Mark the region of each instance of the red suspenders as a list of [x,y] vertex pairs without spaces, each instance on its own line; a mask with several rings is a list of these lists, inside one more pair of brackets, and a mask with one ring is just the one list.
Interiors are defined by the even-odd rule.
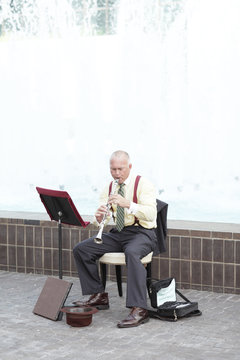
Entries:
[[[136,203],[137,203],[137,190],[139,181],[141,177],[140,175],[137,175],[135,181],[134,187],[133,202]],[[112,181],[109,186],[109,195],[110,195],[112,187]],[[139,221],[135,216],[135,220],[134,224],[139,223]]]
[[137,189],[139,181],[141,177],[141,176],[138,175],[135,180],[134,190],[133,201],[133,202],[137,203]]
[[[141,177],[142,176],[137,175],[136,180],[135,178],[134,191],[133,198],[133,202],[137,203],[137,189],[139,181]],[[109,195],[110,195],[112,188],[112,181],[109,186]]]

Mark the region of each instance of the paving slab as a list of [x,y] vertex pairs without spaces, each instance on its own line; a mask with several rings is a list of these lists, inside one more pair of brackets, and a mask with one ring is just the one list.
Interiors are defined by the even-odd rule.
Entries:
[[[199,359],[236,360],[240,358],[240,317],[239,313],[240,295],[216,293],[192,290],[182,290],[183,294],[193,301],[198,301],[202,316],[182,319],[175,322],[170,322],[152,319],[147,323],[135,328],[125,329],[119,329],[116,325],[118,321],[126,317],[129,311],[125,306],[125,296],[119,298],[116,283],[108,280],[106,290],[109,294],[111,308],[94,314],[92,324],[86,327],[72,327],[67,324],[65,314],[61,321],[55,321],[33,314],[33,310],[48,276],[0,271],[0,360],[69,359],[73,360],[78,359],[87,360],[98,359],[106,360],[139,359],[150,360],[154,359],[175,360]],[[82,298],[79,281],[75,278],[64,277],[64,280],[74,283],[65,304],[70,304],[74,300]],[[123,283],[123,291],[125,295],[126,287]]]

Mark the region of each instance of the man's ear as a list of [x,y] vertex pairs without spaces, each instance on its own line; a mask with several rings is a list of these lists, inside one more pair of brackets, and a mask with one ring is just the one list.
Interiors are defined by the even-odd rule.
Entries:
[[129,167],[130,170],[132,168],[132,164],[130,162]]

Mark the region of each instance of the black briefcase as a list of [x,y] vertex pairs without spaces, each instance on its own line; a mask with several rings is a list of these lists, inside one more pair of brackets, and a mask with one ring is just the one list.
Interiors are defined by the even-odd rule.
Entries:
[[[171,285],[171,284],[174,279],[170,278],[165,280],[148,279],[148,287],[152,308],[148,308],[149,316],[153,318],[157,318],[161,320],[176,321],[180,318],[190,317],[194,316],[198,316],[203,313],[198,309],[198,302],[192,302],[178,290],[176,288],[174,283],[174,287],[175,297],[174,301],[167,301],[157,306],[156,301],[157,292],[165,290],[164,297]],[[176,294],[177,294],[185,301],[177,301]],[[172,298],[173,296],[171,293],[170,295]]]
[[198,303],[196,302],[173,302],[169,303],[167,302],[155,310],[151,309],[148,309],[149,315],[149,316],[153,318],[157,318],[161,320],[170,321],[176,321],[181,318],[191,317],[194,316],[198,316],[202,314],[200,310],[198,308]]

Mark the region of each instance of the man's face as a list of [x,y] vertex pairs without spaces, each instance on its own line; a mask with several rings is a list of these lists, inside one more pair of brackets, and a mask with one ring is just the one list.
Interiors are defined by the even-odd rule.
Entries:
[[112,157],[110,161],[110,171],[112,176],[115,180],[117,179],[119,180],[119,184],[121,184],[128,178],[132,165],[133,164],[129,164],[127,158],[123,157]]

